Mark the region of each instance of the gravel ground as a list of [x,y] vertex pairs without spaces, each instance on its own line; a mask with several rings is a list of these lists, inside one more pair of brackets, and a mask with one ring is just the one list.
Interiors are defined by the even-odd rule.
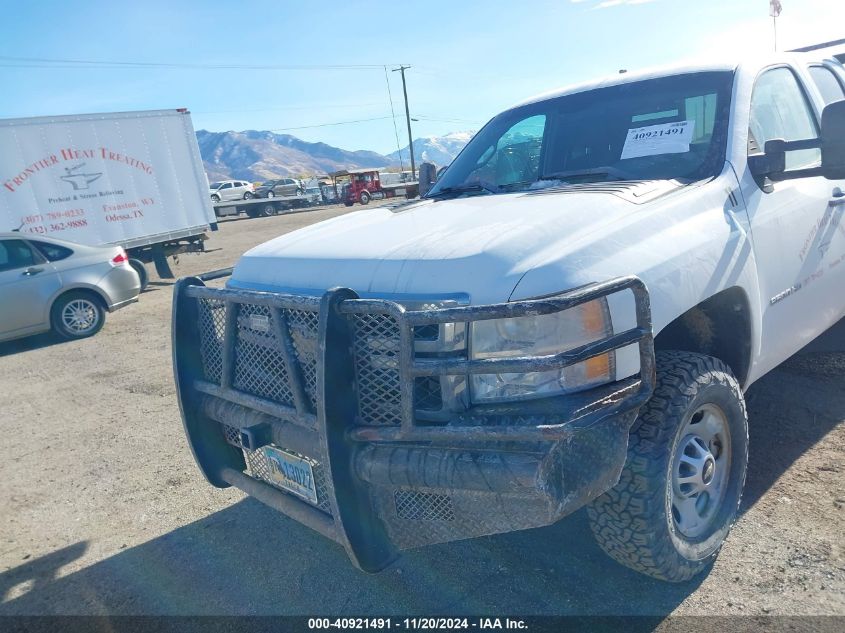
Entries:
[[[410,552],[382,574],[368,576],[352,568],[341,548],[235,490],[218,490],[207,485],[194,465],[182,431],[170,370],[169,321],[172,282],[155,279],[139,303],[109,316],[105,329],[93,339],[63,344],[45,335],[0,346],[0,614],[522,614],[578,614],[845,615],[845,476],[845,322],[754,385],[748,393],[751,436],[750,471],[740,518],[712,571],[691,583],[667,586],[613,564],[593,542],[582,511],[551,527],[425,548]],[[181,276],[231,265],[246,248],[301,226],[349,211],[342,207],[277,217],[223,222],[208,244],[212,253],[184,256],[174,271]]]

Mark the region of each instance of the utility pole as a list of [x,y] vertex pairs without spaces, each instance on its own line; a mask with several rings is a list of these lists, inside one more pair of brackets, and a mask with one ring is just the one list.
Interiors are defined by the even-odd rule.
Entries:
[[409,145],[412,179],[416,178],[415,171],[415,163],[411,123],[405,77],[405,70],[411,67],[403,65],[396,69],[392,69],[392,72],[400,71],[402,79],[404,99],[405,103],[406,116]]

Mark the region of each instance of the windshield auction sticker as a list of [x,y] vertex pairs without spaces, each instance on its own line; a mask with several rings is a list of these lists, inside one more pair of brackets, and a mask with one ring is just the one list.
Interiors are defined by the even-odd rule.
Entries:
[[694,120],[683,121],[629,129],[621,155],[620,160],[654,155],[684,153],[688,152],[694,129]]

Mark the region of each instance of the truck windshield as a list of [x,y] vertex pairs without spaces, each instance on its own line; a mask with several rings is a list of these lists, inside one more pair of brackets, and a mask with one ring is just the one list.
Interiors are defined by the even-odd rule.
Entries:
[[568,183],[631,180],[674,179],[693,181],[717,175],[724,164],[729,106],[733,73],[727,71],[682,74],[600,88],[545,100],[510,110],[495,117],[471,140],[426,197],[435,199],[460,195],[483,195],[549,187]]

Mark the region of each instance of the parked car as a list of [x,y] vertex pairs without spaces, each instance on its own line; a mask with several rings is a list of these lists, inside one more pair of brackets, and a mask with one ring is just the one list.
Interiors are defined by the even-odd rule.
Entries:
[[228,180],[209,184],[209,189],[212,201],[217,202],[246,199],[250,199],[254,197],[253,187],[252,183],[238,180]]
[[281,196],[287,196],[302,195],[304,192],[304,188],[298,180],[291,178],[281,178],[283,179],[271,180],[266,182],[259,187],[255,189],[254,194],[256,197],[263,198]]
[[319,205],[323,203],[323,198],[321,190],[319,187],[310,187],[305,189],[304,194],[308,204],[314,206]]
[[65,339],[85,338],[96,334],[104,325],[106,312],[112,312],[137,300],[141,285],[139,275],[131,265],[124,249],[119,246],[87,246],[40,236],[35,239],[28,234],[5,232],[0,235],[0,340],[8,340],[52,330]]

